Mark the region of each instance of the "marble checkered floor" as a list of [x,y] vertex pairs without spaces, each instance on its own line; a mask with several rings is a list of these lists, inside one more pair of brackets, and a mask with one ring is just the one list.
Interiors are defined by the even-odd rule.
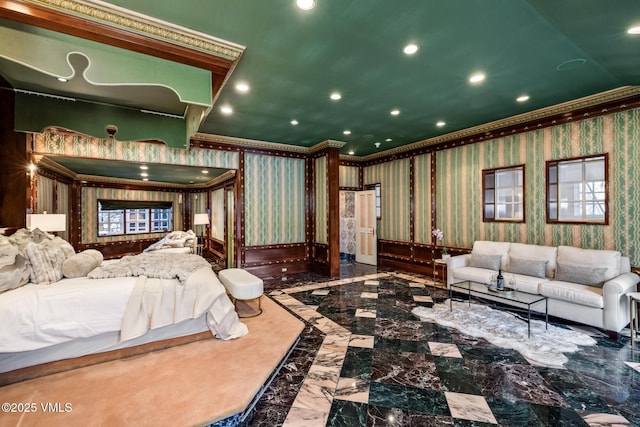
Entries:
[[640,346],[633,350],[624,336],[615,341],[592,329],[597,345],[569,355],[569,360],[562,369],[532,365],[516,351],[499,348],[481,339],[472,338],[457,330],[421,321],[410,312],[417,305],[427,305],[446,299],[446,291],[440,289],[427,277],[390,271],[376,272],[361,266],[350,269],[341,279],[329,281],[320,276],[306,274],[290,277],[285,281],[265,281],[265,287],[270,297],[304,320],[307,326],[298,344],[256,406],[246,425],[253,426],[486,426],[610,426],[640,425]]

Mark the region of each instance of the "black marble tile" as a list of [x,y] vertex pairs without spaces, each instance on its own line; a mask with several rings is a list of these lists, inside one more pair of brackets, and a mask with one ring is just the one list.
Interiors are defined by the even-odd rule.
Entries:
[[352,322],[351,329],[351,334],[375,336],[376,327],[376,318],[359,317],[355,317]]
[[386,384],[375,382],[370,383],[369,396],[369,405],[381,406],[388,408],[394,408],[407,409],[408,405],[407,388],[402,386],[390,384]]
[[373,353],[373,358],[371,370],[371,380],[390,384],[394,384],[417,388],[433,390],[441,390],[441,385],[432,356],[424,353],[396,352],[375,349]]
[[251,416],[244,425],[251,427],[275,427],[282,426],[288,413],[290,406],[283,406],[268,404],[260,401],[254,409]]
[[568,426],[577,426],[588,427],[588,425],[573,409],[541,405],[532,404],[532,409],[536,414],[542,426],[557,426],[561,427]]
[[531,404],[525,402],[493,397],[488,397],[486,400],[495,418],[499,425],[512,426],[547,426],[538,417],[536,412]]
[[347,350],[341,372],[340,377],[368,380],[371,378],[371,374],[372,356],[373,350],[368,348],[349,347]]
[[427,341],[412,341],[379,337],[375,337],[374,344],[374,348],[384,350],[404,352],[421,353],[430,354],[430,349]]
[[326,425],[327,426],[342,426],[347,427],[362,426],[366,425],[367,419],[367,405],[363,403],[353,402],[335,399],[332,404]]
[[423,329],[422,322],[415,320],[397,320],[380,318],[376,320],[375,335],[381,337],[386,338],[417,341],[425,341],[425,333]]
[[466,365],[463,359],[448,357],[433,357],[443,390],[459,393],[481,395],[481,390],[469,368]]
[[367,427],[402,427],[411,425],[411,417],[408,411],[397,408],[384,407],[384,406],[369,405],[367,416]]

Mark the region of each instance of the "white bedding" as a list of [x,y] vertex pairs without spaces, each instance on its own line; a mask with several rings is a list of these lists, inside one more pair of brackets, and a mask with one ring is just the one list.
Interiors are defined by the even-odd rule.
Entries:
[[[126,277],[95,279],[84,278],[65,279],[50,285],[37,285],[29,284],[17,289],[0,294],[0,318],[3,324],[0,328],[0,353],[8,353],[35,350],[81,338],[93,337],[105,333],[120,331],[125,317],[125,312],[136,283],[141,279],[137,277]],[[176,286],[176,294],[185,293],[190,289],[200,288],[205,284],[210,287],[208,309],[196,298],[182,298],[196,303],[186,315],[183,309],[174,320],[178,322],[186,319],[199,317],[207,310],[207,323],[214,334],[223,339],[240,337],[247,333],[246,326],[239,321],[233,307],[216,275],[209,269],[200,269],[190,276],[183,287],[177,279],[170,279]],[[145,328],[150,329],[167,325],[166,320],[156,324],[150,317]],[[165,288],[169,279],[148,279],[150,281],[162,281]],[[130,336],[139,336],[147,330],[139,332]],[[144,312],[154,313],[149,310],[140,310]],[[190,282],[198,284],[190,286]]]

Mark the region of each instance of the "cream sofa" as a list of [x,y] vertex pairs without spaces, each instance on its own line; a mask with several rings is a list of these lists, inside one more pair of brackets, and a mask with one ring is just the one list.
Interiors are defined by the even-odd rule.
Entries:
[[488,283],[492,274],[499,268],[507,275],[513,274],[516,279],[516,289],[548,297],[548,313],[553,316],[589,325],[617,333],[629,324],[628,292],[635,292],[640,278],[637,274],[630,272],[629,258],[621,256],[621,252],[608,250],[594,250],[565,246],[555,247],[507,242],[475,241],[472,253],[453,257],[447,260],[447,285],[468,280],[481,283]]

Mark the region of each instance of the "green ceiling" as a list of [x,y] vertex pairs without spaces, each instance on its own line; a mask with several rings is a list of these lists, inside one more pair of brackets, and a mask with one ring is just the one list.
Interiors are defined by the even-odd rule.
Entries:
[[141,180],[141,173],[147,173],[149,181],[154,182],[163,182],[187,185],[194,184],[204,184],[221,175],[227,171],[226,169],[212,168],[200,168],[176,165],[156,164],[149,164],[148,169],[144,170],[140,169],[141,164],[137,162],[130,162],[53,156],[47,156],[48,160],[53,161],[80,175],[86,175],[106,177],[116,177],[124,179]]
[[[293,0],[250,1],[244,0],[183,0],[179,3],[142,0],[114,0],[112,4],[247,47],[199,131],[205,133],[310,147],[328,139],[347,142],[341,151],[342,155],[353,150],[358,157],[620,87],[640,84],[640,35],[627,35],[627,28],[640,24],[640,0],[599,0],[400,0],[319,0],[312,11],[300,11]],[[160,95],[138,95],[138,100],[120,92],[111,103],[129,106]],[[6,61],[0,61],[0,73],[11,82],[20,81]],[[477,70],[486,73],[486,80],[478,85],[469,84],[468,77]],[[402,54],[402,48],[409,42],[417,43],[421,49],[413,56]],[[247,94],[238,93],[233,86],[242,80],[251,86]],[[219,113],[221,105],[230,105],[235,112],[229,117]],[[329,94],[335,90],[343,94],[340,101],[330,101]],[[514,99],[525,93],[531,98],[520,104]],[[184,84],[190,78],[186,76],[172,84]],[[168,101],[164,112],[176,112]],[[391,109],[400,109],[399,116],[390,116]],[[441,128],[434,124],[441,119],[447,123]],[[107,68],[106,76],[116,71]],[[292,127],[292,118],[300,123]]]

